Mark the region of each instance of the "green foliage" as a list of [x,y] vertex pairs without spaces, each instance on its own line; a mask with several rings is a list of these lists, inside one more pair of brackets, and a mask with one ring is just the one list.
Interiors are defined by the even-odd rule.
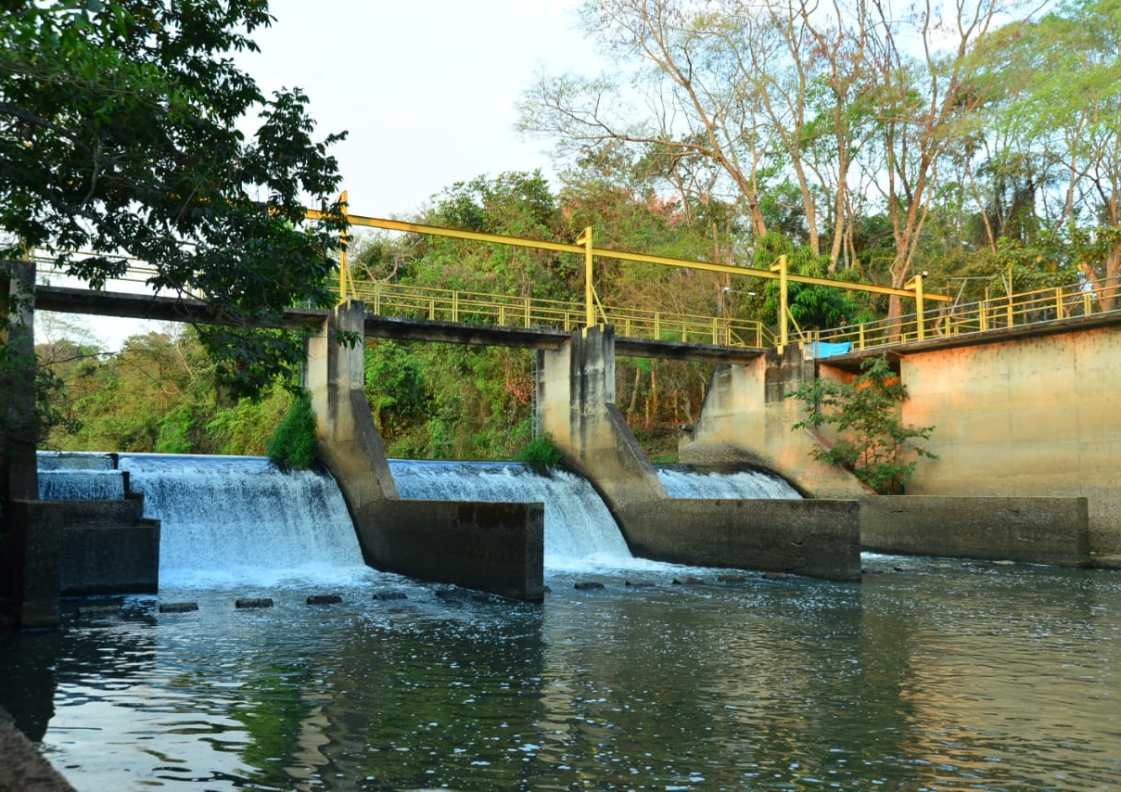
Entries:
[[837,433],[837,440],[829,448],[815,448],[812,452],[815,458],[849,470],[880,494],[902,493],[917,464],[915,457],[937,457],[912,441],[929,439],[935,427],[913,427],[903,425],[899,417],[899,407],[908,398],[905,387],[891,369],[885,357],[867,359],[862,365],[860,374],[850,382],[817,379],[812,383],[805,383],[792,395],[803,403],[807,416],[793,428],[818,430],[826,426]]
[[194,418],[190,406],[184,406],[169,412],[159,424],[156,442],[156,451],[162,453],[189,453],[193,446],[191,439]]
[[545,470],[557,467],[563,462],[563,456],[551,437],[547,434],[542,434],[532,440],[522,448],[518,455],[518,460],[540,470]]
[[[156,269],[149,283],[162,291],[201,297],[230,324],[245,326],[269,320],[294,302],[328,305],[327,277],[334,267],[331,251],[337,244],[341,219],[305,223],[304,196],[317,208],[331,210],[340,179],[328,147],[343,135],[314,140],[314,123],[307,113],[308,98],[297,89],[283,89],[266,98],[250,76],[237,68],[236,53],[257,50],[251,36],[272,22],[266,2],[233,0],[224,3],[123,0],[77,3],[60,0],[11,0],[0,15],[0,229],[27,246],[53,248],[57,262],[96,288],[126,267],[114,254],[126,251]],[[222,363],[213,373],[239,393],[255,393],[299,362],[298,346],[212,329],[200,339]],[[69,251],[91,250],[99,255],[77,259]],[[258,119],[250,135],[242,131],[247,119]]]
[[305,393],[301,393],[294,399],[288,412],[268,443],[267,454],[274,465],[282,470],[307,469],[316,464],[318,457],[318,449],[316,437],[316,422],[309,396]]

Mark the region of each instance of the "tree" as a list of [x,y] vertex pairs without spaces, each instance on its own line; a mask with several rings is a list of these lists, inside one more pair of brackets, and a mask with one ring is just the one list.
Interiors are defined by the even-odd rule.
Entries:
[[[330,214],[340,178],[328,147],[344,136],[336,133],[316,142],[305,95],[297,89],[282,89],[266,99],[252,79],[235,66],[230,54],[257,48],[250,36],[273,20],[262,0],[201,0],[187,3],[170,0],[91,0],[84,2],[9,0],[0,19],[0,229],[12,237],[0,255],[14,256],[20,247],[49,248],[57,262],[98,289],[127,266],[112,254],[129,253],[153,266],[152,288],[205,300],[231,328],[205,327],[200,336],[219,361],[219,375],[238,392],[256,392],[292,363],[300,346],[240,330],[271,319],[295,302],[328,305],[327,279],[342,220],[334,215],[313,224],[305,224],[304,201]],[[255,132],[247,137],[238,127],[254,116],[260,119]],[[95,253],[89,257],[73,256],[79,250]]]
[[818,379],[804,383],[792,395],[803,403],[807,416],[793,428],[817,430],[826,425],[837,433],[838,439],[829,448],[815,447],[812,452],[815,458],[847,469],[880,494],[901,494],[917,463],[916,457],[937,458],[933,454],[912,441],[929,439],[935,427],[913,427],[903,425],[899,417],[899,407],[907,398],[906,388],[890,368],[884,356],[864,360],[859,375],[850,382]]

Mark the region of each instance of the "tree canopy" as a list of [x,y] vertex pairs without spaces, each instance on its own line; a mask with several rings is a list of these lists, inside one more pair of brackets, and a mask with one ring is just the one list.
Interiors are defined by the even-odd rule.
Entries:
[[306,96],[295,87],[264,96],[253,79],[235,65],[232,54],[256,48],[251,35],[273,21],[261,0],[88,0],[84,2],[11,0],[0,18],[0,229],[8,234],[1,254],[13,257],[26,248],[49,249],[54,260],[96,288],[124,271],[123,253],[140,259],[156,269],[150,285],[162,291],[206,300],[231,327],[203,329],[201,338],[219,361],[219,376],[237,392],[256,392],[293,361],[299,347],[276,335],[240,332],[296,303],[328,304],[327,277],[333,266],[341,219],[305,223],[305,204],[330,212],[340,179],[330,148],[343,134],[316,138]]

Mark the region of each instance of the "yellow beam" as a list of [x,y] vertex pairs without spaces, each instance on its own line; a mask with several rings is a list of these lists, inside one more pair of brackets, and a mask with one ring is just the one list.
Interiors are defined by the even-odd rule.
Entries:
[[[347,219],[351,225],[484,242],[527,248],[578,254],[585,254],[585,246],[455,229],[444,227],[360,215],[348,214]],[[759,269],[603,248],[592,248],[592,256],[617,260],[646,263],[748,277],[777,280],[778,273]],[[870,284],[862,284],[794,274],[787,274],[787,281],[890,296],[913,298],[914,294],[908,290]],[[944,295],[926,294],[926,299],[951,303],[952,298]],[[308,219],[321,219],[329,215],[317,210],[307,210]]]

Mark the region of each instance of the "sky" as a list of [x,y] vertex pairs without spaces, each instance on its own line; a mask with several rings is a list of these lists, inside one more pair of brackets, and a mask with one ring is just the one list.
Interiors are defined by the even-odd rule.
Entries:
[[[268,93],[278,88],[298,86],[310,97],[310,115],[318,121],[319,136],[347,129],[349,137],[334,148],[353,213],[381,216],[412,214],[445,186],[480,175],[539,168],[550,178],[553,174],[549,141],[527,138],[516,131],[517,103],[540,71],[599,73],[606,64],[578,29],[579,0],[414,0],[394,4],[383,0],[272,0],[273,27],[254,33],[261,52],[238,54],[238,63]],[[159,323],[123,319],[71,317],[72,321],[36,324],[41,342],[83,330],[114,352],[130,334],[168,329]],[[56,279],[57,285],[77,285]]]

